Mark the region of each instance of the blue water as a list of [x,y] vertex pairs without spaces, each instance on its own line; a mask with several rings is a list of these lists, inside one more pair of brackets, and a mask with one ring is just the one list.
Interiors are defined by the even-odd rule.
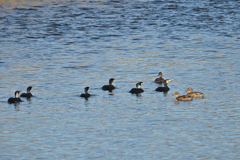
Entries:
[[[89,1],[66,0],[20,1],[0,1],[0,143],[0,159],[131,159],[238,159],[240,155],[240,137],[239,133],[240,111],[239,79],[240,57],[240,1],[221,1],[213,0],[193,1],[129,0],[121,1],[117,0]],[[178,102],[172,96],[177,90],[182,96],[189,86],[196,91],[203,92],[206,97],[188,102]],[[23,102],[16,104],[8,104],[7,99],[14,96],[15,90],[25,90],[30,85],[35,86],[32,90],[33,97],[29,99],[22,98]],[[153,82],[161,70],[164,78],[175,79],[169,83],[170,91],[166,94],[154,91],[159,85]],[[113,83],[117,88],[112,93],[102,91],[101,87],[112,77],[118,79]],[[144,91],[139,97],[128,92],[140,81],[145,82],[142,86]],[[93,95],[87,100],[80,97],[86,86],[91,86],[89,93]]]

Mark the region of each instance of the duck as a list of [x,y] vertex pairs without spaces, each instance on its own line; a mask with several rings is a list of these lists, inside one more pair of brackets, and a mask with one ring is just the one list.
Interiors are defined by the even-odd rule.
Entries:
[[83,97],[87,98],[91,96],[92,95],[88,93],[88,89],[89,91],[90,87],[85,87],[84,89],[85,93],[83,93],[79,96],[82,97]]
[[164,81],[164,87],[159,87],[155,89],[156,91],[161,92],[165,92],[165,93],[169,91],[170,89],[167,84],[174,79],[167,79],[165,80]]
[[185,95],[180,96],[179,92],[175,92],[173,96],[176,96],[176,100],[181,101],[191,101],[193,98],[189,96]]
[[193,90],[190,86],[186,91],[187,92],[187,96],[189,96],[193,98],[203,98],[204,94],[200,92],[193,92]]
[[111,91],[115,89],[115,88],[116,87],[111,84],[117,79],[112,78],[110,79],[109,80],[109,85],[106,85],[102,86],[102,90],[106,90],[104,91],[108,90]]
[[162,72],[159,72],[158,76],[160,77],[158,78],[156,78],[154,82],[159,83],[164,83],[164,79],[162,77]]
[[19,95],[21,91],[22,90],[18,90],[16,91],[15,92],[15,98],[12,97],[8,99],[8,103],[12,103],[21,102],[23,101],[19,98]]
[[145,91],[141,88],[141,84],[142,86],[144,82],[139,82],[136,84],[136,88],[132,88],[129,92],[133,94],[138,94],[143,92]]
[[27,93],[23,93],[19,96],[21,97],[25,97],[29,98],[33,96],[31,92],[31,89],[34,87],[30,86],[27,88]]

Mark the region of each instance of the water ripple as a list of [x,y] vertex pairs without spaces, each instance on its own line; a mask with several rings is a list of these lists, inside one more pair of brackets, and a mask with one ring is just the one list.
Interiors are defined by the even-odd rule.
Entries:
[[[51,157],[64,159],[180,159],[237,159],[239,155],[239,127],[238,123],[240,98],[237,92],[240,88],[236,80],[240,78],[239,69],[239,14],[239,1],[166,1],[158,0],[148,1],[144,0],[130,1],[111,0],[95,1],[77,1],[73,0],[55,1],[27,1],[18,2],[12,1],[0,1],[1,10],[0,21],[0,53],[1,83],[0,87],[1,95],[0,102],[1,128],[0,137],[1,159],[47,159]],[[188,102],[177,102],[172,95],[177,91],[183,94],[189,86],[196,91],[204,92],[205,97]],[[30,85],[34,86],[31,99],[22,98],[23,102],[16,104],[7,104],[7,98],[14,96],[15,90],[25,90]],[[170,91],[164,94],[154,91],[159,85],[153,81],[161,70],[164,78],[175,79],[169,83]],[[146,91],[139,95],[133,95],[128,92],[140,81],[145,82],[141,87]],[[118,79],[113,83],[117,88],[110,93],[101,89],[112,77]],[[86,99],[80,97],[86,86],[91,87],[89,91],[92,96]]]

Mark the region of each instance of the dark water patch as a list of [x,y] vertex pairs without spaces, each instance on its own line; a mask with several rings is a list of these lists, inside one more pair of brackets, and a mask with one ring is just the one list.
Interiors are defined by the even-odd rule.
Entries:
[[75,43],[76,42],[67,42],[63,45],[71,45]]
[[85,11],[92,10],[94,10],[94,8],[88,7],[79,7],[78,9]]
[[148,25],[152,26],[155,25],[159,25],[157,23],[153,22],[149,22]]
[[101,17],[95,16],[86,16],[83,18],[90,19],[99,19]]
[[60,36],[64,33],[59,32],[61,33],[53,33],[49,32],[48,36]]
[[98,36],[94,36],[92,37],[91,38],[91,39],[96,40],[102,38]]
[[167,10],[171,10],[178,9],[178,5],[170,4],[168,5],[166,5],[160,9]]
[[68,8],[70,6],[62,5],[57,6],[63,8]]
[[143,40],[141,38],[133,38],[132,40],[136,41]]
[[71,66],[63,67],[61,68],[70,69],[77,69],[75,70],[84,69],[92,67],[90,65],[88,66]]
[[76,14],[72,14],[68,17],[79,17],[85,14],[86,13],[80,13],[78,14],[74,13]]
[[115,0],[109,0],[109,2],[116,3],[121,3],[123,1]]
[[77,30],[81,31],[85,31],[87,29],[84,27],[77,27]]
[[192,11],[197,12],[207,12],[208,10],[208,8],[196,7],[197,8],[193,8]]
[[214,50],[205,50],[202,52],[207,52],[214,53],[215,51],[215,53],[220,51]]
[[46,6],[42,5],[38,5],[36,6],[32,6],[36,8],[42,8]]
[[27,26],[27,25],[20,25],[22,26],[18,26],[14,29],[26,29],[24,30],[28,29]]
[[101,35],[101,37],[120,37],[124,35],[119,34],[104,34],[106,35]]
[[39,39],[44,38],[44,36],[40,37],[36,36],[37,37],[30,36],[26,36],[26,38],[33,39]]
[[[63,25],[62,23],[52,23],[46,27],[51,27],[55,28],[59,27]],[[56,19],[50,19],[50,21],[55,22],[62,22],[60,20]]]
[[223,32],[218,35],[222,36],[229,37],[231,38],[235,36],[232,35],[232,33]]
[[36,11],[38,9],[34,8],[13,8],[13,10],[24,11]]
[[137,26],[129,26],[129,28],[135,30],[139,29],[139,27]]

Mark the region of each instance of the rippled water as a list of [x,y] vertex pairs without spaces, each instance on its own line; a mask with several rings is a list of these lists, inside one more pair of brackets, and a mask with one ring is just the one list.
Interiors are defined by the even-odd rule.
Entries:
[[[240,155],[239,117],[240,117],[239,75],[240,44],[240,1],[221,1],[217,0],[189,1],[185,0],[177,1],[118,0],[86,1],[69,0],[17,1],[0,1],[0,94],[0,129],[0,159],[7,159],[180,159],[238,159]],[[195,99],[190,102],[176,102],[173,93],[177,91],[182,94],[189,87],[206,94],[204,99]],[[32,91],[34,96],[29,100],[22,98],[23,102],[17,105],[7,103],[7,99],[12,96],[16,89],[25,91],[29,85],[35,86]],[[169,83],[170,90],[166,95],[154,91],[159,85],[153,82],[160,70],[163,74],[163,78],[175,79]],[[132,95],[128,92],[139,81],[145,82],[142,87],[146,91],[140,96]],[[118,88],[111,93],[101,90],[102,85],[107,84],[110,77],[116,78],[114,85]],[[89,93],[94,95],[87,100],[79,97],[85,86],[91,86]]]

